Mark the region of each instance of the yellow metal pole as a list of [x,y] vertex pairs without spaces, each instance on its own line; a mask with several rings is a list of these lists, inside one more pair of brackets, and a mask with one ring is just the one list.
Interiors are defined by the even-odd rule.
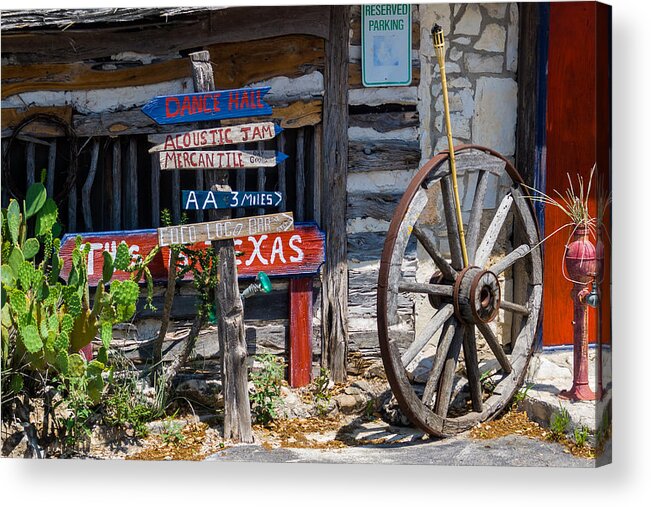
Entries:
[[452,177],[457,224],[457,229],[459,235],[464,267],[469,265],[465,239],[458,188],[457,179],[455,155],[451,127],[445,66],[445,52],[444,37],[442,29],[439,25],[435,25],[432,31],[433,39],[433,46],[437,57],[441,75],[445,121],[449,148],[449,161]]

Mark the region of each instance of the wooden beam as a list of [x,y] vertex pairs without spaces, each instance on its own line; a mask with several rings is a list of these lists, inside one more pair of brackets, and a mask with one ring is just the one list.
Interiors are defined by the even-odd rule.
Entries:
[[97,65],[84,63],[8,65],[3,66],[1,98],[3,99],[17,94],[43,90],[52,91],[62,90],[66,91],[141,86],[190,77],[190,67],[187,61],[175,59],[168,61],[146,65],[130,66],[124,68],[107,70],[98,70]]
[[92,148],[90,165],[87,177],[82,188],[82,208],[84,223],[85,231],[92,231],[93,229],[91,201],[91,193],[97,169],[98,163],[100,143],[99,139],[94,139]]
[[220,71],[216,77],[216,87],[225,89],[241,87],[273,78],[279,76],[285,76],[290,78],[302,76],[316,70],[323,71],[325,64],[325,43],[323,38],[306,35],[288,35],[280,37],[276,37],[259,40],[250,40],[241,42],[210,45],[206,48],[210,53],[211,59],[218,67]]
[[323,274],[322,291],[322,364],[330,370],[332,379],[337,383],[346,380],[346,369],[348,342],[348,288],[346,222],[346,200],[342,198],[346,193],[348,141],[347,129],[348,121],[348,45],[350,21],[350,6],[330,6],[328,39],[326,45],[325,92],[324,100],[323,167],[322,191],[331,196],[340,196],[335,199],[323,200],[321,211],[322,226],[326,231],[327,244],[326,249],[328,253]]
[[240,43],[248,41],[297,34],[327,38],[329,25],[329,6],[274,6],[238,7],[203,13],[183,19],[169,19],[166,23],[156,22],[143,22],[137,25],[125,24],[102,28],[94,27],[71,29],[65,31],[48,29],[2,33],[3,54],[12,54],[18,63],[71,62],[109,57],[114,54],[132,51],[135,46],[139,52],[159,56],[173,54],[196,47],[220,43]]

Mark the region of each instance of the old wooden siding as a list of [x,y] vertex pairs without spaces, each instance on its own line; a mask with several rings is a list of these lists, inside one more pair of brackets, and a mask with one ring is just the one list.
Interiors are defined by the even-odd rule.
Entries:
[[[363,88],[361,84],[361,7],[352,7],[349,71],[349,133],[347,205],[348,259],[349,283],[349,314],[350,350],[366,356],[379,356],[376,315],[376,297],[379,262],[387,229],[398,201],[420,162],[421,152],[418,133],[420,121],[417,109],[417,89],[420,77],[420,26],[418,5],[412,5],[412,82],[410,86],[398,87]],[[414,303],[407,296],[400,296],[399,311],[406,341],[412,338],[414,326]],[[407,277],[416,275],[416,244],[410,243],[407,252]]]
[[[1,124],[4,149],[17,124],[36,113],[52,114],[74,128],[80,150],[78,183],[63,203],[62,215],[71,230],[98,230],[158,226],[158,211],[174,202],[170,195],[195,184],[190,175],[159,173],[153,157],[147,154],[147,135],[211,126],[204,123],[161,127],[139,110],[152,96],[193,91],[188,53],[202,47],[210,52],[218,88],[271,85],[272,90],[266,99],[274,108],[273,118],[287,130],[277,139],[263,147],[267,149],[285,146],[290,157],[301,156],[303,186],[316,180],[313,170],[318,166],[324,90],[325,42],[329,25],[329,8],[318,6],[296,7],[255,7],[257,8],[240,8],[189,12],[153,22],[154,12],[135,17],[124,9],[125,19],[106,19],[100,15],[97,26],[74,24],[63,31],[60,25],[5,29],[3,23],[2,108]],[[245,305],[246,334],[250,353],[286,353],[289,295],[286,281],[275,281],[272,295],[252,297]],[[20,144],[21,157],[11,165],[42,168],[55,147],[57,172],[56,188],[60,190],[65,142],[53,140],[63,134],[46,121],[31,124],[14,143]],[[149,357],[147,345],[158,329],[157,313],[140,309],[138,321],[121,327],[119,345],[136,361]],[[165,351],[174,355],[175,346],[189,329],[197,300],[190,287],[183,287],[173,306],[174,323],[166,339]],[[265,175],[254,170],[237,182],[243,185],[276,184],[294,196],[298,182],[291,181],[282,163],[277,175],[274,168]],[[197,359],[210,361],[217,355],[217,340],[213,328],[204,330],[196,352]],[[320,353],[320,282],[314,285],[314,307],[313,351]],[[301,220],[319,219],[315,196],[305,191],[300,203]],[[140,196],[152,197],[151,205],[142,203],[135,209],[138,198],[117,199],[136,183]],[[89,209],[89,205],[101,201],[101,205]],[[161,199],[152,199],[158,189]],[[222,124],[242,123],[233,119]],[[158,288],[155,303],[162,297]],[[246,121],[269,120],[265,117]],[[7,197],[3,186],[3,204]]]

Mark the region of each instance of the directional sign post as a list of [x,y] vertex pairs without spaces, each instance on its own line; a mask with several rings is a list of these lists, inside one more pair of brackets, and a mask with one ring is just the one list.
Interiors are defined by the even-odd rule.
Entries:
[[279,192],[250,192],[246,191],[242,192],[237,191],[225,192],[212,191],[184,190],[182,193],[183,210],[227,209],[232,208],[265,207],[279,207],[283,201],[283,195]]
[[242,151],[164,151],[159,153],[160,161],[160,166],[162,170],[178,169],[235,169],[259,167],[273,167],[287,158],[285,154],[279,152],[269,151],[258,151],[254,152]]
[[257,123],[198,130],[171,134],[155,134],[148,136],[149,142],[159,143],[149,149],[149,153],[174,150],[187,150],[240,143],[263,141],[272,139],[283,131],[282,127],[272,122]]
[[258,87],[215,91],[155,97],[142,107],[142,111],[153,119],[159,124],[170,124],[258,116],[267,116],[272,114],[272,107],[263,100],[265,95],[270,91],[270,87]]
[[282,213],[216,221],[165,227],[158,229],[158,245],[167,246],[174,244],[190,244],[202,241],[214,241],[230,239],[246,236],[289,231],[293,230],[294,225],[292,212]]

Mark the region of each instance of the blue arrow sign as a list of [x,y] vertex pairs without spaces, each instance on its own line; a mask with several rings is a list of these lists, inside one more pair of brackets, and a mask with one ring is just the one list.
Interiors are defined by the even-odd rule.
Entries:
[[283,202],[283,194],[279,192],[240,192],[236,191],[226,192],[211,191],[189,190],[182,190],[182,201],[184,210],[224,209],[231,208],[264,207],[277,207]]
[[264,102],[263,98],[270,91],[271,87],[258,87],[185,94],[153,97],[141,110],[159,124],[171,124],[200,121],[259,116],[267,116],[272,114],[272,109],[270,105]]

